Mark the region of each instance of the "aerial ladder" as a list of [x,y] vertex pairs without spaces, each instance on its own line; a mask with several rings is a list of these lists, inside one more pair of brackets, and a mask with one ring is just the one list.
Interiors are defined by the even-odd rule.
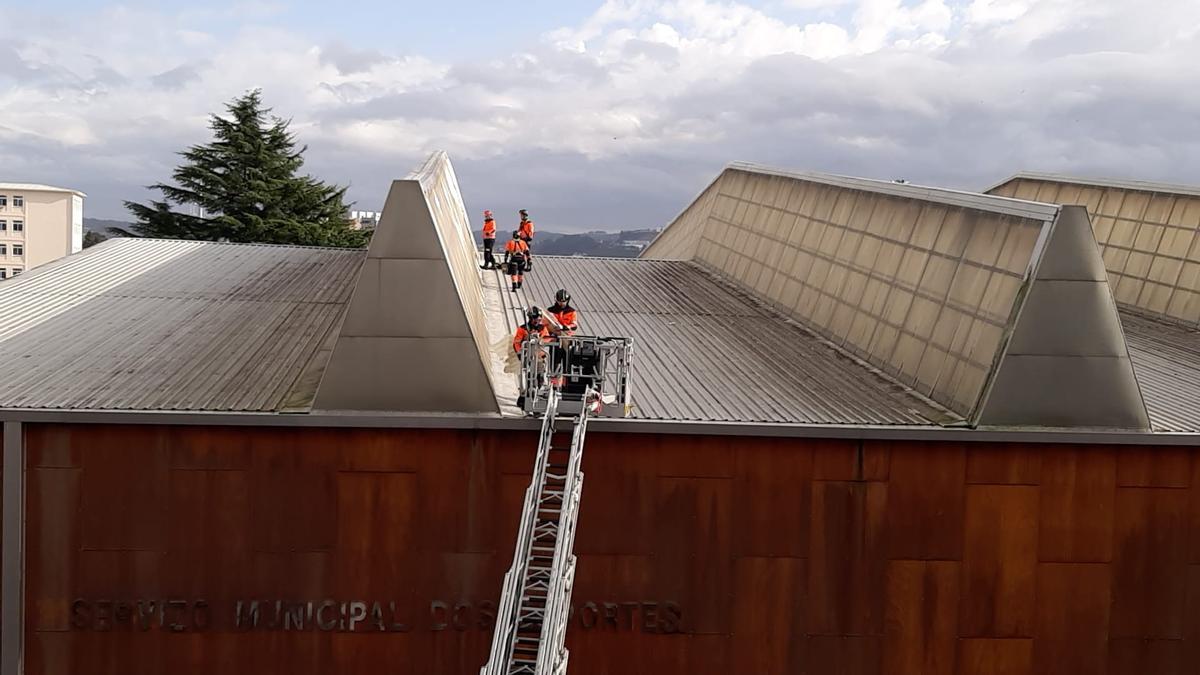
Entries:
[[565,646],[576,560],[573,545],[583,481],[581,462],[588,418],[596,415],[627,416],[630,409],[629,375],[632,344],[629,338],[562,335],[544,344],[534,334],[521,351],[521,384],[525,414],[543,416],[530,487],[526,491],[511,569],[505,575],[488,663],[481,669],[481,675],[565,675],[569,654]]

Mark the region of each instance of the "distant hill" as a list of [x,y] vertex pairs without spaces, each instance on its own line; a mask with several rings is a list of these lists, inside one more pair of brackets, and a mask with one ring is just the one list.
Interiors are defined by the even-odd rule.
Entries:
[[85,248],[96,244],[114,235],[109,232],[109,227],[116,227],[124,229],[131,227],[132,223],[125,221],[91,218],[83,218],[84,239],[83,244]]
[[[535,237],[534,253],[553,255],[600,257],[636,257],[649,242],[658,234],[659,230],[647,229],[645,230],[624,230],[615,232],[601,231],[594,231],[583,233],[564,233],[549,231],[538,231]],[[133,224],[126,221],[91,218],[85,217],[83,223],[86,232],[92,232],[105,238],[112,236],[109,231],[110,226],[127,229]],[[481,239],[481,232],[477,230],[473,233],[477,242]]]
[[108,236],[110,235],[108,228],[113,227],[118,227],[124,229],[131,227],[133,223],[126,221],[92,218],[84,217],[83,222],[84,230],[97,233]]
[[[534,241],[534,254],[574,256],[601,257],[636,257],[644,248],[658,234],[659,230],[627,230],[615,232],[597,231],[573,234],[545,231],[537,231]],[[478,242],[481,237],[481,231],[477,230],[473,233]]]

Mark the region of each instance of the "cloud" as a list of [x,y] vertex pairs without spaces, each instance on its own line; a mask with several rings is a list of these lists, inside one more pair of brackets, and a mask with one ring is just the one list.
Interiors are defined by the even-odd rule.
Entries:
[[183,64],[150,77],[151,84],[156,88],[171,90],[178,90],[190,84],[200,82],[202,64]]
[[147,197],[141,186],[169,177],[178,150],[207,138],[207,117],[231,97],[255,86],[309,147],[307,170],[343,185],[362,208],[379,208],[389,182],[435,148],[451,152],[471,213],[492,207],[504,221],[519,208],[531,208],[541,226],[550,230],[662,226],[728,161],[739,159],[791,167],[977,188],[1021,168],[1200,183],[1200,85],[1192,65],[1200,59],[1200,3],[1186,0],[802,0],[759,6],[719,0],[608,0],[584,20],[523,41],[517,50],[494,49],[487,57],[449,62],[425,55],[356,49],[289,30],[266,4],[219,11],[219,21],[271,19],[271,25],[246,24],[231,33],[189,14],[115,8],[88,18],[95,37],[86,44],[70,39],[72,28],[52,22],[34,23],[20,41],[0,46],[0,160],[14,178],[72,185],[89,193],[88,211],[100,217],[121,216],[120,200]]
[[357,50],[346,46],[339,42],[335,42],[321,49],[319,60],[323,65],[333,65],[343,75],[351,75],[369,71],[373,66],[388,61],[387,57],[377,50]]
[[804,10],[824,10],[844,6],[851,3],[853,0],[785,0],[784,5],[792,8]]

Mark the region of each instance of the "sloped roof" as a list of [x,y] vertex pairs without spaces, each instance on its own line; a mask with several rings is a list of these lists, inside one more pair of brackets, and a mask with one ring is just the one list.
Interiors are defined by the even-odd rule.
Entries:
[[1131,308],[1122,308],[1121,317],[1133,364],[1154,430],[1162,432],[1200,432],[1200,330],[1192,326],[1183,325],[1147,315]]
[[114,239],[0,283],[0,408],[115,410],[272,411],[308,409],[328,355],[330,338],[340,323],[365,252],[354,250],[143,239]]
[[1115,181],[1026,172],[1019,174],[989,189],[995,194],[1060,204],[1080,205],[1087,209],[1116,301],[1122,305],[1172,321],[1200,326],[1200,247],[1195,244],[1200,226],[1200,187],[1135,181]]
[[511,352],[508,339],[529,306],[548,306],[558,288],[569,289],[580,315],[581,333],[633,337],[633,414],[634,419],[863,425],[928,425],[960,421],[956,416],[871,369],[757,299],[692,262],[545,256],[538,255],[522,289],[513,294],[500,272],[486,272],[484,288],[503,308],[507,320],[494,344]]
[[[1086,214],[1083,208],[904,184],[732,163],[642,252],[642,257],[693,260],[765,300],[827,340],[962,416],[970,425],[1147,428],[1149,424]],[[1065,308],[1075,314],[1075,321],[1040,321],[1041,316],[1056,317]]]
[[1031,171],[1019,171],[983,190],[984,194],[999,194],[998,189],[1014,181],[1022,179],[1033,181],[1070,184],[1169,194],[1178,194],[1194,196],[1200,196],[1200,186],[1194,185],[1127,179],[1096,177],[1085,177],[1062,173]]
[[55,192],[75,194],[81,197],[86,197],[86,194],[78,190],[71,189],[41,184],[28,183],[0,182],[0,191],[5,192],[21,191],[30,192]]
[[[444,153],[437,153],[408,178],[394,183],[372,251],[134,239],[113,240],[0,283],[0,408],[117,411],[334,412],[352,420],[356,411],[469,415],[469,420],[516,414],[511,334],[528,305],[548,303],[559,286],[572,291],[585,331],[634,339],[633,421],[818,425],[850,427],[1014,426],[1105,427],[1200,433],[1200,335],[1193,327],[1116,307],[1084,208],[732,164],[667,230],[642,260],[539,256],[523,290],[513,293],[499,272],[480,272],[455,176]],[[947,355],[989,374],[969,414],[935,400],[957,368],[936,362]],[[398,378],[411,392],[377,385]],[[437,404],[403,398],[436,395]]]

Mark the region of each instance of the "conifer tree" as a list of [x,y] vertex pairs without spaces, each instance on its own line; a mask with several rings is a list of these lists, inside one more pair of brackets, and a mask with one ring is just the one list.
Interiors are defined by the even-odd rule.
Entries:
[[[322,246],[362,247],[370,234],[352,228],[344,198],[346,188],[326,184],[308,175],[299,175],[306,146],[297,149],[294,135],[287,129],[290,122],[271,115],[262,103],[260,90],[253,90],[227,104],[228,117],[212,116],[210,123],[214,140],[179,153],[186,161],[172,172],[176,185],[160,183],[148,187],[161,192],[164,199],[150,203],[124,202],[138,221],[129,230],[111,227],[110,232],[121,236]],[[193,213],[181,212],[174,207],[192,207]]]

